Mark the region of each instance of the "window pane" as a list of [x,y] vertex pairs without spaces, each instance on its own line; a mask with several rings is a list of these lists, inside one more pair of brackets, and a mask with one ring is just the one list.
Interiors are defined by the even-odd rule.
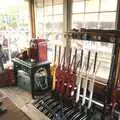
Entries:
[[[97,28],[98,22],[98,13],[92,13],[88,14],[85,14],[85,27],[88,28],[94,29]],[[93,20],[93,18],[94,18],[94,19]]]
[[37,35],[40,36],[41,36],[41,35],[44,31],[43,32],[44,29],[43,24],[39,23],[37,25],[37,33],[38,31]]
[[38,16],[43,16],[43,8],[37,8],[37,13],[36,11],[37,15]]
[[117,9],[117,0],[101,0],[101,11],[116,11]]
[[43,23],[44,21],[44,17],[37,17],[36,19],[37,23]]
[[43,7],[43,0],[35,0],[35,4],[37,8],[42,7]]
[[[78,2],[83,0],[72,0],[73,2]],[[83,1],[84,1],[84,0]]]
[[57,5],[53,6],[54,9],[53,10],[54,14],[63,14],[63,5]]
[[44,5],[47,6],[51,6],[52,4],[52,0],[44,0]]
[[53,22],[53,17],[51,16],[45,16],[44,19],[45,24],[46,23],[51,22]]
[[73,2],[72,9],[72,13],[79,13],[84,12],[84,1],[83,0],[79,2]]
[[58,15],[54,16],[54,22],[57,23],[63,22],[63,15]]
[[[98,59],[97,66],[99,61],[101,63],[97,73],[96,76],[96,78],[98,78],[101,80],[106,79],[106,81],[102,81],[106,83],[108,79],[110,70],[111,60],[112,54],[113,44],[109,43],[103,43],[91,41],[85,41],[77,40],[73,40],[71,45],[73,46],[71,47],[75,49],[76,47],[78,50],[78,54],[80,54],[79,51],[81,48],[84,50],[84,54],[88,55],[87,54],[88,50],[91,50],[91,56],[90,63],[91,63],[95,53],[93,52],[97,51],[98,53]],[[103,78],[101,79],[99,78]]]
[[53,27],[53,31],[56,32],[60,33],[63,32],[63,15],[56,15],[58,16],[54,16],[54,22]]
[[39,32],[43,33],[44,27],[43,29],[43,24],[39,23],[37,27]]
[[45,15],[52,15],[52,6],[46,6],[45,8],[44,6]]
[[72,28],[81,29],[79,28],[83,27],[84,15],[85,14],[73,14],[72,17]]
[[54,5],[59,4],[63,4],[63,0],[53,0],[53,3]]
[[98,12],[99,10],[99,0],[88,0],[90,1],[86,1],[86,12]]
[[28,47],[28,45],[31,35],[31,28],[29,8],[29,2],[27,1],[19,1],[11,0],[10,4],[6,4],[7,1],[5,0],[1,2],[4,3],[0,5],[0,34],[1,32],[0,37],[1,35],[0,41],[7,50],[7,55],[9,56],[9,60],[11,60],[11,57],[15,57],[19,51],[19,50],[23,48]]
[[116,12],[108,12],[110,13],[107,12],[105,13],[101,13],[100,16],[100,28],[105,29],[115,29],[115,22],[116,16]]
[[98,13],[88,13],[90,14],[85,14],[85,21],[91,21],[89,22],[94,21],[98,21]]
[[45,24],[44,28],[45,32],[49,32],[52,31],[53,26],[52,28],[53,21],[53,17],[51,16],[45,16],[44,18]]

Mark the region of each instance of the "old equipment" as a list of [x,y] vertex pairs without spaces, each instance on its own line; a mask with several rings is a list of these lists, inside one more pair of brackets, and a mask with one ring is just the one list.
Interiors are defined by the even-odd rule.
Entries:
[[[50,62],[46,61],[47,62],[37,63],[39,62],[35,63],[28,61],[30,60],[26,61],[16,58],[15,58],[11,61],[13,61],[14,67],[15,82],[16,84],[17,85],[22,88],[30,92],[31,92],[33,98],[37,97],[38,95],[42,94],[42,93],[47,91],[50,90],[52,85],[51,86],[50,71]],[[42,80],[41,81],[42,75],[44,80]],[[47,83],[48,85],[48,89],[44,89],[45,88],[47,88]],[[47,80],[46,82],[46,78],[47,76]],[[36,78],[37,80],[36,82],[35,80]],[[38,85],[35,84],[38,83]],[[39,72],[41,71],[42,73]],[[40,82],[37,81],[39,81],[40,79]],[[37,71],[37,75],[36,73]],[[41,85],[42,83],[42,87]],[[42,90],[43,88],[44,90]]]
[[45,39],[41,39],[37,38],[38,39],[34,38],[30,41],[30,47],[28,53],[29,58],[33,60],[33,61],[37,61],[42,62],[47,61],[47,42],[46,44]]
[[34,76],[35,84],[34,86],[36,91],[37,89],[41,90],[40,89],[43,91],[47,89],[48,89],[48,84],[47,75],[47,71],[43,68],[41,68],[37,70]]
[[56,75],[56,81],[57,79],[56,84],[55,88],[57,92],[58,90],[59,92],[59,83],[60,77],[59,79],[61,72],[60,74],[61,70],[60,60],[61,56],[61,46],[59,46],[59,50],[58,63],[56,70],[55,77]]
[[82,74],[83,70],[82,72],[83,66],[82,68],[83,56],[83,50],[81,50],[81,56],[80,61],[79,72],[77,76],[77,90],[76,94],[77,92],[76,97],[76,103],[78,103],[80,95],[81,84],[82,80]]
[[52,90],[55,90],[55,86],[56,78],[55,79],[56,67],[57,67],[55,63],[56,61],[56,56],[57,46],[55,45],[54,57],[54,61],[53,65],[51,69],[51,74],[53,78],[52,86]]
[[[74,31],[66,33],[67,36],[71,38],[77,38],[77,39],[101,42],[108,42],[113,43],[113,51],[112,56],[111,69],[108,82],[105,84],[104,95],[104,104],[103,101],[96,100],[96,95],[94,87],[95,87],[97,81],[96,80],[96,75],[101,65],[101,63],[98,58],[100,53],[94,50],[94,52],[89,49],[81,49],[79,54],[78,49],[75,49],[75,53],[73,48],[69,48],[68,52],[66,46],[64,49],[63,55],[61,55],[61,45],[59,48],[59,52],[58,63],[55,74],[56,82],[54,91],[56,91],[55,94],[47,93],[47,95],[40,96],[40,98],[38,99],[33,103],[36,108],[41,111],[46,115],[52,120],[106,120],[117,120],[120,115],[116,107],[116,100],[118,105],[119,102],[114,95],[111,97],[112,93],[114,93],[115,89],[113,89],[115,77],[116,75],[116,63],[115,63],[117,56],[116,52],[117,53],[119,49],[117,45],[119,41],[116,40],[116,37],[118,37],[118,35],[117,31],[96,30],[90,30],[84,29],[83,31],[79,32]],[[115,113],[119,114],[117,118]],[[80,54],[80,58],[79,59],[77,58]],[[112,111],[109,109],[112,107]],[[58,95],[61,94],[60,96]],[[62,98],[62,103],[61,101]],[[112,102],[112,106],[111,105]]]

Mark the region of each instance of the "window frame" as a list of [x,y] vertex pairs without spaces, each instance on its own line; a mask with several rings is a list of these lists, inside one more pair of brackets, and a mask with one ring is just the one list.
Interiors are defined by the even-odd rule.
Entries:
[[[63,4],[64,10],[63,9],[64,15],[63,13],[64,21],[64,32],[69,32],[70,31],[72,27],[71,28],[72,24],[72,0],[64,0]],[[120,13],[119,15],[120,11],[120,1],[118,0],[117,1],[117,10],[115,11],[116,13],[115,28],[116,30],[120,29],[120,21],[119,23],[120,19]],[[65,42],[67,47],[70,48],[71,46],[71,42],[68,38],[64,38]],[[108,11],[103,11],[100,13],[106,12]],[[95,13],[93,12],[87,12],[90,13]],[[75,0],[77,1],[79,0]],[[102,80],[103,82],[103,79]]]

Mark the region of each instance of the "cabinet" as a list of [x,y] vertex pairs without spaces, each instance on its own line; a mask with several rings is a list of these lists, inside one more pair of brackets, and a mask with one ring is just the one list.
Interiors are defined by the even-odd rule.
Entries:
[[[50,90],[52,85],[51,77],[50,72],[50,62],[46,61],[46,62],[39,63],[35,62],[34,63],[29,61],[30,60],[27,60],[25,61],[18,58],[15,58],[11,61],[13,61],[14,69],[15,78],[16,82],[15,80],[16,83],[15,84],[21,88],[26,90],[32,93],[32,97],[34,98],[35,96],[39,96],[41,94]],[[41,68],[45,69],[47,73],[46,75],[47,79],[45,80],[47,80],[47,84],[48,84],[47,88],[43,90],[43,88],[41,91],[40,85],[39,87],[38,82],[39,84],[38,79],[36,83],[35,78],[36,72]],[[41,83],[41,80],[43,83],[42,79],[39,79]],[[36,87],[37,85],[37,89]]]
[[22,70],[18,70],[17,73],[17,85],[21,88],[31,92],[32,90],[30,82],[30,78],[29,74],[25,72]]

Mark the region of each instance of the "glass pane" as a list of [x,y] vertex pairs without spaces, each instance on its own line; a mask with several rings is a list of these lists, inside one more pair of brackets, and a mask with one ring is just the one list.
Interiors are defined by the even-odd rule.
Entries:
[[44,5],[47,6],[51,6],[52,4],[52,0],[44,0]]
[[57,23],[63,22],[63,15],[58,15],[54,16],[54,22]]
[[90,22],[94,21],[98,21],[98,13],[88,13],[90,14],[85,14],[85,21],[90,21]]
[[53,3],[54,5],[59,4],[63,4],[63,0],[53,0]]
[[73,14],[72,17],[72,28],[81,29],[79,28],[83,27],[84,15],[85,14]]
[[54,22],[53,27],[53,31],[56,32],[60,33],[63,32],[63,15],[56,15],[58,16],[54,16]]
[[45,16],[44,20],[45,24],[44,29],[45,32],[51,32],[53,27],[52,28],[53,22],[53,17],[51,16]]
[[107,22],[115,22],[116,16],[116,12],[106,12],[104,13],[100,13],[100,21]]
[[43,7],[43,0],[35,0],[35,4],[37,8],[42,7]]
[[11,57],[15,57],[21,48],[23,48],[28,47],[29,39],[30,41],[31,31],[30,17],[29,2],[27,1],[21,1],[11,0],[10,4],[6,4],[8,1],[5,0],[1,2],[4,3],[0,5],[0,34],[0,38],[2,41],[3,46],[6,47],[7,53],[5,53],[9,56],[9,60],[11,60]]
[[84,12],[84,1],[83,0],[79,2],[73,2],[72,9],[72,13],[79,13]]
[[38,15],[36,19],[37,23],[43,23],[44,21],[44,17],[40,17]]
[[52,15],[52,6],[46,6],[45,8],[44,6],[45,15]]
[[43,24],[39,23],[37,25],[37,36],[41,36],[42,32],[43,34],[44,29]]
[[[82,43],[85,43],[83,44],[83,48],[87,50],[90,49],[92,51],[97,51],[98,53],[98,61],[101,63],[99,69],[97,73],[97,76],[99,77],[103,76],[101,77],[107,80],[108,80],[110,68],[111,61],[112,53],[113,44],[109,43],[107,43],[101,42],[103,43],[99,42],[90,42],[86,41]],[[106,82],[105,80],[104,82]]]
[[101,11],[116,11],[117,9],[117,0],[101,0]]
[[[98,24],[98,13],[91,13],[89,14],[85,14],[85,27],[91,29],[96,29]],[[93,20],[93,18],[94,18],[94,19]]]
[[63,14],[63,5],[57,5],[53,6],[54,10],[53,8],[53,13],[56,14]]
[[86,1],[86,12],[98,12],[99,10],[99,0],[88,0],[90,1]]
[[38,17],[41,16],[43,16],[43,8],[37,8],[37,11],[36,12]]
[[106,83],[108,79],[110,70],[111,60],[112,54],[113,44],[109,43],[97,42],[89,41],[73,40],[72,41],[72,45],[71,43],[73,49],[77,48],[78,50],[78,55],[80,54],[79,50],[83,49],[84,50],[84,61],[86,57],[85,57],[88,53],[88,49],[89,50],[91,51],[91,55],[90,62],[91,64],[93,60],[94,62],[94,57],[95,51],[98,52],[98,59],[97,66],[100,62],[100,65],[96,75],[96,78],[98,78],[98,80],[106,80],[101,82],[105,82]]
[[45,15],[44,20],[45,23],[52,22],[53,22],[53,16],[46,16]]
[[115,24],[116,16],[116,12],[108,12],[110,13],[107,12],[105,13],[101,13],[100,16],[100,28],[105,29],[115,29]]
[[111,28],[111,30],[115,29],[115,22],[101,22],[100,25],[100,29],[105,29],[110,30]]
[[71,0],[74,2],[85,1],[83,0]]

